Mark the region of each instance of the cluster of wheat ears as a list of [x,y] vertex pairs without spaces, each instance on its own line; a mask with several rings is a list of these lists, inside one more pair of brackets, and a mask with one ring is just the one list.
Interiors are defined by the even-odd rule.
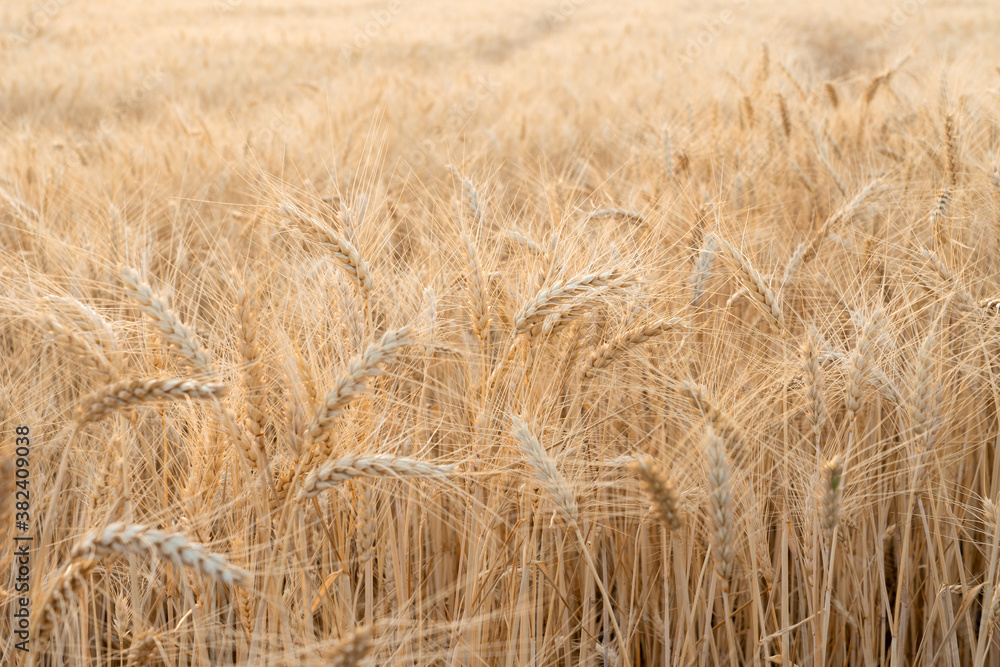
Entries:
[[[556,161],[556,174],[525,151],[504,165],[491,162],[489,149],[460,167],[432,163],[407,179],[375,147],[359,177],[321,187],[243,167],[240,195],[184,220],[178,207],[154,211],[76,200],[96,217],[75,224],[73,198],[31,179],[2,184],[0,345],[3,528],[13,532],[13,434],[19,424],[32,428],[32,649],[22,660],[55,665],[389,664],[410,665],[980,665],[1000,663],[1000,405],[1000,172],[993,153],[1000,145],[996,96],[955,93],[945,77],[938,96],[898,81],[904,61],[873,77],[805,82],[771,58],[766,48],[726,95],[693,106],[653,132],[647,126]],[[3,661],[15,659],[9,613],[0,620]],[[129,182],[131,202],[153,178],[148,173]],[[4,572],[15,568],[9,539],[0,548]],[[11,606],[19,594],[2,578],[3,600]]]

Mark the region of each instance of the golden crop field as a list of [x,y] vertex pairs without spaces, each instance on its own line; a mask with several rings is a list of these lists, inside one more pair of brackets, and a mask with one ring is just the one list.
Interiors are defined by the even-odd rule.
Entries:
[[353,665],[542,667],[1000,665],[1000,5],[990,0],[882,0],[806,3],[787,0],[499,0],[491,4],[448,0],[5,0],[0,21],[0,665],[73,666]]

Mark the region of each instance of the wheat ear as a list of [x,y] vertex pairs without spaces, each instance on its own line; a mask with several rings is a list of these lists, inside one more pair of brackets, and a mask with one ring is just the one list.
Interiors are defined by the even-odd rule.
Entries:
[[92,308],[74,298],[48,295],[41,298],[50,312],[47,322],[50,329],[65,342],[76,355],[109,379],[114,379],[119,375],[123,365],[117,334],[108,322]]
[[463,234],[462,239],[469,268],[469,275],[467,283],[467,295],[473,331],[480,340],[485,342],[490,324],[490,309],[487,295],[486,280],[475,248],[471,240],[467,235]]
[[369,378],[380,374],[382,365],[390,361],[402,347],[412,343],[410,326],[385,333],[379,342],[369,347],[361,356],[354,359],[348,364],[347,373],[338,380],[317,409],[311,421],[306,427],[307,445],[297,465],[287,468],[278,478],[275,485],[279,500],[283,499],[296,475],[310,471],[330,456],[333,450],[326,435],[350,403],[366,392]]
[[93,560],[74,560],[65,567],[49,588],[42,601],[32,625],[36,633],[34,639],[38,646],[45,647],[53,631],[62,618],[69,613],[81,591],[87,583],[87,579],[97,562]]
[[806,241],[799,244],[786,265],[783,276],[782,283],[783,287],[793,282],[795,275],[801,266],[807,264],[817,256],[819,248],[825,238],[842,222],[849,220],[861,210],[866,204],[871,199],[885,187],[881,177],[876,177],[871,181],[850,200],[844,204],[828,217],[816,232]]
[[864,389],[868,382],[868,375],[874,361],[874,342],[881,330],[883,322],[882,314],[877,312],[871,316],[867,317],[859,332],[856,345],[848,359],[848,382],[846,392],[846,401],[848,422],[853,425],[861,406]]
[[822,429],[825,421],[826,411],[823,382],[823,360],[818,348],[815,332],[810,331],[807,335],[802,351],[808,407],[808,416],[812,434],[813,446],[819,451]]
[[354,667],[369,654],[373,646],[372,628],[368,626],[357,630],[333,647],[324,652],[324,658],[328,667]]
[[258,323],[256,310],[247,291],[243,286],[237,290],[235,308],[239,331],[239,346],[243,362],[243,382],[245,395],[246,423],[257,451],[264,452],[264,437],[266,406],[265,395],[264,366],[261,360],[261,352],[257,339]]
[[514,436],[539,482],[554,502],[568,524],[575,527],[578,521],[579,509],[571,487],[558,470],[554,462],[528,427],[520,418],[512,418]]
[[188,366],[200,373],[210,374],[214,372],[210,360],[189,328],[170,310],[165,301],[155,295],[151,287],[141,280],[138,273],[127,266],[122,273],[127,293],[138,305],[157,329],[164,343],[178,351]]
[[843,466],[841,458],[837,457],[825,463],[822,469],[821,476],[820,521],[827,545],[831,545],[833,533],[839,521],[841,507]]
[[293,204],[287,202],[280,205],[278,209],[291,228],[313,243],[328,249],[357,287],[366,302],[374,286],[368,265],[354,245],[346,238],[338,234],[328,226],[303,213]]
[[629,350],[645,343],[653,338],[682,326],[685,321],[681,318],[676,317],[660,319],[654,322],[627,330],[592,353],[588,361],[584,364],[583,375],[587,378],[593,377],[599,371],[607,367],[617,359]]
[[615,218],[638,224],[642,224],[646,222],[646,218],[640,212],[629,209],[611,207],[599,209],[592,212],[587,215],[584,222],[588,222],[592,220],[606,219]]
[[[611,599],[595,564],[579,526],[579,509],[571,487],[559,472],[553,461],[526,424],[517,417],[512,417],[513,434],[540,484],[553,500],[571,532],[575,533],[582,553],[593,576],[595,584],[607,603]],[[609,618],[623,654],[627,655],[628,648],[614,613],[610,613]]]
[[114,555],[138,554],[163,560],[178,568],[190,568],[222,584],[246,586],[251,582],[250,573],[232,565],[221,556],[207,551],[201,546],[190,541],[186,536],[176,533],[166,533],[143,525],[114,522],[103,528],[92,531],[81,538],[72,551],[72,559],[93,558],[102,558]]
[[647,457],[638,460],[633,464],[642,489],[661,523],[668,532],[678,532],[683,525],[678,496],[663,468],[653,458]]
[[305,478],[299,493],[300,499],[309,499],[348,480],[365,477],[384,478],[417,478],[445,480],[454,470],[454,465],[436,465],[426,463],[413,459],[388,455],[363,455],[349,457],[329,462],[309,472]]
[[142,378],[118,382],[94,393],[83,400],[77,410],[76,419],[78,426],[102,420],[116,411],[156,402],[174,401],[186,399],[208,399],[219,398],[225,394],[226,385],[218,383],[205,383],[189,379]]
[[988,300],[978,304],[953,272],[949,269],[936,252],[922,248],[922,254],[939,278],[951,288],[956,305],[963,311],[969,311],[979,307],[983,307],[983,303],[988,304]]
[[713,237],[709,237],[704,240],[695,260],[690,280],[691,284],[691,297],[690,304],[696,307],[700,306],[704,298],[707,283],[711,275],[714,261],[718,247]]
[[705,386],[692,382],[682,382],[679,388],[682,394],[688,398],[691,405],[701,413],[710,427],[724,438],[737,454],[740,460],[745,456],[744,446],[746,441],[740,428],[733,417],[718,406]]
[[612,269],[606,271],[581,275],[540,290],[534,297],[523,305],[514,316],[514,326],[516,334],[524,334],[542,322],[551,315],[560,313],[560,308],[567,305],[574,299],[589,292],[611,287],[622,287],[633,282],[635,277],[618,269]]
[[741,282],[747,293],[756,304],[761,307],[767,321],[781,336],[785,336],[785,321],[782,307],[778,297],[765,282],[746,257],[726,241],[716,236],[712,237],[724,252],[724,255],[736,269]]
[[734,569],[736,550],[735,543],[736,531],[733,506],[732,473],[731,465],[726,454],[724,441],[709,427],[706,434],[704,445],[708,466],[708,485],[709,511],[711,522],[711,541],[715,568],[725,592],[729,591],[729,581]]

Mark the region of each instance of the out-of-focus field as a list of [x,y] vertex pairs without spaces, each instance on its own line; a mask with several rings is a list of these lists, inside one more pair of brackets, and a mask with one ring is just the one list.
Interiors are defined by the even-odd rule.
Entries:
[[336,2],[10,0],[0,10],[0,573],[0,663],[47,665],[918,665],[1000,665],[1000,376],[1000,6],[992,2],[912,0],[815,4],[786,1]]

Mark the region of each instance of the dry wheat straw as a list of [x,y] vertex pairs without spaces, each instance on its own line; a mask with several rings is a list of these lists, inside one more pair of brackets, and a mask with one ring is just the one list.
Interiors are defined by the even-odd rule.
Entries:
[[186,536],[176,533],[166,533],[143,525],[115,522],[87,534],[78,541],[72,552],[72,559],[93,558],[102,558],[110,556],[136,554],[165,561],[179,568],[190,568],[222,584],[244,586],[249,585],[251,581],[250,573],[230,564],[221,556],[207,551],[201,546],[190,541]]

